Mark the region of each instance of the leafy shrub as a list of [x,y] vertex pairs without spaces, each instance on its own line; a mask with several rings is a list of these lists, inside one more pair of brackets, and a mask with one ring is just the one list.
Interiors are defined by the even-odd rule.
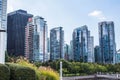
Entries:
[[[42,76],[41,75],[40,71],[38,71],[38,68],[34,65],[31,63],[29,63],[29,61],[22,58],[20,60],[19,58],[16,62],[18,63],[15,63],[23,66],[26,66],[34,70],[35,70],[36,76],[36,80],[40,80],[44,80]],[[41,79],[41,78],[42,78],[43,79]]]
[[44,76],[44,79],[47,80],[59,80],[59,74],[55,71],[52,69],[48,67],[40,67],[39,70],[40,71],[42,76]]
[[36,79],[36,75],[34,70],[28,67],[22,66],[18,64],[9,63],[6,65],[8,65],[10,69],[10,75],[11,73],[10,78],[10,80],[35,80]]
[[35,71],[37,78],[36,80],[59,80],[59,74],[55,71],[49,67],[41,67],[37,68],[36,66],[31,63],[30,64],[27,60],[21,59],[20,59],[16,61],[18,65],[19,64],[20,65],[29,67],[35,70]]
[[9,80],[10,76],[10,70],[9,69],[6,65],[0,64],[0,80]]

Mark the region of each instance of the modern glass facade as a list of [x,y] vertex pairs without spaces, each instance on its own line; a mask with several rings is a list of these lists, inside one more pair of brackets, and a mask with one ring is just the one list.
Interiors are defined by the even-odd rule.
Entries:
[[50,38],[47,38],[47,47],[48,57],[47,55],[49,61],[50,59]]
[[35,48],[33,52],[34,54],[34,59],[35,61],[39,61],[43,62],[48,60],[47,44],[47,33],[48,35],[46,20],[45,22],[44,18],[37,16],[35,17],[34,18],[34,23],[35,27],[34,32],[34,48]]
[[7,22],[7,37],[8,35],[7,40],[7,50],[9,55],[20,56],[25,56],[24,52],[25,38],[25,26],[27,25],[28,19],[29,17],[30,19],[33,15],[27,13],[27,11],[22,10],[19,10],[12,12],[8,14],[7,19],[8,17]]
[[88,57],[88,30],[86,25],[75,29],[73,32],[73,46],[74,60],[76,61],[87,62],[88,60],[87,61]]
[[88,41],[88,62],[95,62],[94,49],[94,40],[93,36],[90,36],[89,34]]
[[29,19],[28,23],[25,29],[26,30],[25,33],[26,33],[25,40],[25,50],[26,58],[28,58],[29,60],[38,61],[36,62],[41,62],[48,61],[48,57],[47,46],[48,48],[47,44],[47,40],[48,42],[47,37],[47,25],[45,20],[44,22],[44,18],[37,16],[36,17],[30,18]]
[[110,64],[114,64],[115,62],[116,49],[115,38],[114,27],[114,23],[112,21],[108,22],[104,21],[106,22],[101,22],[97,25],[99,25],[99,40],[100,50],[102,58],[102,63],[108,64],[106,63]]
[[118,50],[116,56],[116,63],[120,63],[120,50]]
[[64,58],[65,60],[69,60],[69,46],[70,45],[66,44],[64,46]]
[[95,60],[96,63],[101,63],[102,58],[100,57],[102,57],[100,51],[100,47],[99,46],[95,46],[94,50]]
[[50,60],[64,59],[64,55],[63,51],[64,47],[64,32],[62,27],[59,27],[51,29],[50,34]]
[[94,49],[92,49],[94,45],[93,44],[93,38],[91,37],[90,39],[90,31],[88,31],[88,29],[86,25],[83,26],[75,29],[74,28],[73,35],[73,48],[74,60],[77,61],[85,62],[89,62],[90,59],[90,62],[94,60],[92,60],[93,56],[91,55],[95,54],[93,52]]
[[73,40],[70,41],[69,52],[69,60],[74,60],[73,47]]
[[6,33],[7,25],[7,19],[6,15],[7,5],[7,0],[0,0],[0,63],[4,64],[5,60],[5,56],[6,44],[7,40],[6,42],[7,35]]

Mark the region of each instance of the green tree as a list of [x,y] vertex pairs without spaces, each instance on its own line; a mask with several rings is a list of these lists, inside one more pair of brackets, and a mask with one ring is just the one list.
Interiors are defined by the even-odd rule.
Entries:
[[6,50],[5,52],[5,62],[10,62],[10,57],[7,52]]

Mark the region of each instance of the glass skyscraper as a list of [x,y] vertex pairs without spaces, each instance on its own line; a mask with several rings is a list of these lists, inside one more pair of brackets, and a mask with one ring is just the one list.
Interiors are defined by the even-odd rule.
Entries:
[[114,63],[120,63],[120,49],[119,49],[116,54],[116,62]]
[[94,55],[93,49],[94,51],[93,45],[94,47],[93,42],[93,37],[90,36],[90,32],[85,24],[84,26],[74,29],[73,34],[73,49],[74,59],[75,61],[88,62],[93,62],[93,57],[94,59],[93,53]]
[[64,58],[65,60],[69,60],[69,45],[68,44],[64,44]]
[[96,63],[101,63],[102,58],[100,57],[102,57],[100,51],[100,47],[99,46],[95,46],[94,50],[95,60]]
[[47,59],[50,60],[50,38],[47,38],[47,51],[48,55]]
[[25,30],[26,30],[25,33],[26,33],[25,40],[25,50],[26,58],[28,58],[30,60],[39,62],[43,62],[48,61],[49,55],[47,51],[47,46],[48,48],[47,44],[48,40],[47,39],[47,33],[48,35],[47,29],[47,25],[45,20],[44,19],[44,18],[37,16],[36,17],[30,18],[29,17],[28,23]]
[[51,29],[50,34],[50,60],[64,59],[64,51],[63,53],[64,45],[64,32],[62,27],[59,27]]
[[116,48],[115,39],[114,24],[112,21],[108,22],[104,21],[105,22],[101,22],[97,25],[99,25],[99,40],[100,50],[102,58],[102,63],[108,64],[106,63],[110,64],[114,64],[115,62]]
[[69,60],[74,60],[73,47],[73,40],[70,41],[69,52]]
[[94,49],[94,37],[89,35],[88,38],[88,62],[95,62]]
[[25,56],[24,52],[25,38],[25,26],[27,25],[28,19],[32,17],[33,15],[27,13],[27,11],[22,10],[18,10],[13,12],[12,12],[8,14],[7,19],[7,37],[8,35],[7,40],[7,50],[9,55],[18,56]]
[[45,20],[44,19],[44,18],[37,16],[35,17],[34,18],[34,26],[35,24],[34,31],[33,43],[35,44],[33,44],[34,50],[33,48],[34,59],[35,61],[39,61],[43,62],[48,60],[47,44],[47,35],[48,33],[47,28],[47,24]]
[[7,40],[6,42],[7,34],[6,36],[7,22],[6,12],[7,8],[7,0],[0,0],[0,63],[4,64],[5,60],[5,56],[6,44]]

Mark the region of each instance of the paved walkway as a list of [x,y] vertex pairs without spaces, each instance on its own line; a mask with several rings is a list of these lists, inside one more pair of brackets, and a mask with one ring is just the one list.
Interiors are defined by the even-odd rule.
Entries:
[[73,80],[86,79],[94,79],[96,77],[93,75],[89,76],[80,76],[68,77],[63,77],[63,80]]
[[85,80],[99,78],[107,79],[116,80],[120,80],[120,74],[109,74],[107,75],[94,75],[84,76],[80,76],[68,77],[63,77],[63,80]]

